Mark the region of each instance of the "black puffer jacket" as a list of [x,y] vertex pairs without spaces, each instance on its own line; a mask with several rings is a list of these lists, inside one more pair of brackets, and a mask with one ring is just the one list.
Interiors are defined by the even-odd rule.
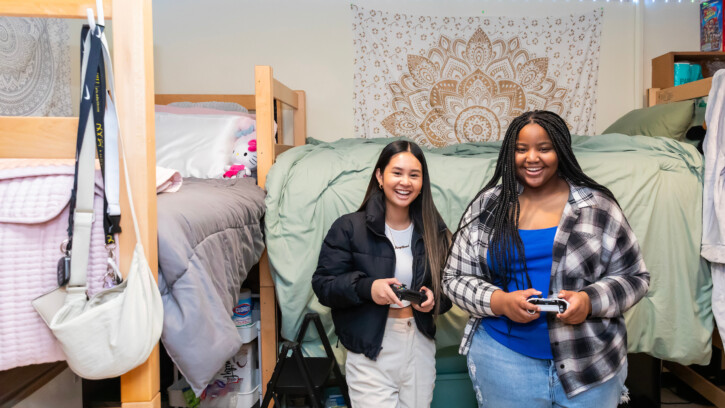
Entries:
[[[370,199],[364,212],[356,212],[342,216],[333,223],[323,243],[317,268],[312,279],[312,286],[321,304],[330,307],[337,335],[344,346],[352,352],[361,353],[374,360],[380,352],[389,305],[378,305],[372,300],[371,289],[374,280],[394,277],[396,258],[393,246],[385,234],[385,206],[383,194],[379,193]],[[422,220],[413,218],[414,229],[412,234],[413,270],[412,289],[419,290],[423,286],[431,288],[431,276],[426,264],[424,243],[422,237]],[[425,313],[413,310],[414,318],[418,329],[426,336],[432,339],[436,331],[433,319],[433,312]],[[451,301],[441,293],[439,314],[451,309]],[[441,222],[438,227],[444,231],[446,226]]]

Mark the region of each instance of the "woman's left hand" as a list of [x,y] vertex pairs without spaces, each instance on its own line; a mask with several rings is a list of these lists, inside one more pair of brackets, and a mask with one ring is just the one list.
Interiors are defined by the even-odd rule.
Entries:
[[433,292],[429,289],[426,286],[421,287],[421,291],[425,291],[427,298],[422,304],[418,305],[411,302],[411,306],[416,310],[425,313],[427,313],[431,311],[435,305],[435,302]]
[[589,297],[586,292],[578,292],[561,290],[558,297],[566,300],[570,304],[564,314],[557,314],[557,318],[558,318],[565,323],[574,325],[584,322],[591,311],[591,303]]

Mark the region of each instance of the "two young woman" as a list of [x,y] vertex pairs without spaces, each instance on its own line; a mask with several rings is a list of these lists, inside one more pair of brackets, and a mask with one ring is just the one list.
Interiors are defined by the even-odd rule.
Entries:
[[[571,137],[564,121],[554,113],[534,110],[513,120],[503,141],[494,176],[469,205],[462,218],[444,265],[448,233],[433,205],[425,160],[416,144],[396,141],[383,150],[360,211],[337,219],[324,242],[317,271],[313,277],[313,287],[322,304],[331,307],[338,337],[348,350],[347,375],[353,407],[430,406],[435,370],[433,336],[435,332],[433,314],[445,312],[450,305],[442,291],[471,316],[465,330],[460,352],[468,355],[469,371],[481,407],[528,406],[615,407],[625,391],[627,334],[622,314],[648,292],[649,276],[633,233],[611,191],[584,175],[571,150]],[[425,290],[429,300],[406,313],[387,305],[402,307],[387,286],[405,277],[404,270],[413,271],[408,287]],[[570,304],[566,313],[544,313],[526,300],[533,296],[565,298]],[[407,242],[412,247],[412,267],[402,252]],[[406,240],[405,228],[411,226],[411,241]]]

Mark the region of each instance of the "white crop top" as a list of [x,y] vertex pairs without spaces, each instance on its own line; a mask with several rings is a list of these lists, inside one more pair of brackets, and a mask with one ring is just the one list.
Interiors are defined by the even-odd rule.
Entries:
[[[412,289],[413,267],[412,240],[413,224],[411,223],[405,230],[398,230],[392,229],[389,225],[385,225],[385,232],[387,237],[393,245],[395,250],[396,260],[395,272],[394,276],[403,284],[405,284],[407,288]],[[410,305],[410,301],[402,301],[405,308]],[[394,304],[389,307],[396,308],[400,307]]]

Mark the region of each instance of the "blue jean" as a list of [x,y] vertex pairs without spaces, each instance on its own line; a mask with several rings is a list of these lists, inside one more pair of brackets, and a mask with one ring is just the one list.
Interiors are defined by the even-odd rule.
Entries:
[[516,352],[502,345],[488,335],[481,324],[474,335],[468,355],[469,374],[473,383],[480,408],[500,408],[517,407],[538,408],[549,407],[588,408],[593,407],[614,408],[618,405],[620,397],[625,390],[624,383],[627,373],[626,363],[612,379],[568,399],[559,379],[553,360],[549,360],[532,358]]

